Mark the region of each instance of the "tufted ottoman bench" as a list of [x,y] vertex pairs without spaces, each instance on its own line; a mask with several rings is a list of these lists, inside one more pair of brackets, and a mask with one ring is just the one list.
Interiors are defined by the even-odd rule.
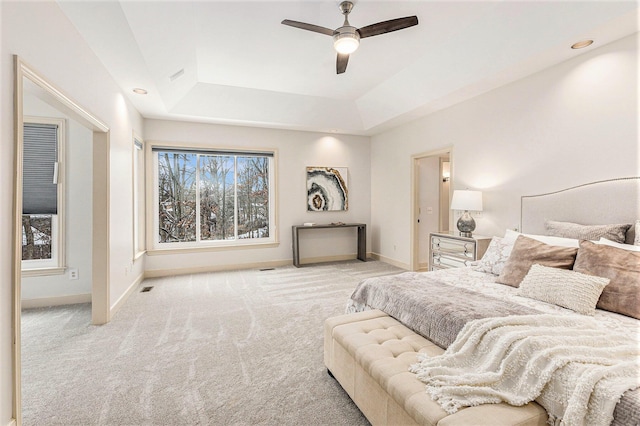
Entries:
[[324,334],[324,360],[327,368],[373,425],[489,425],[493,426],[508,425],[547,425],[547,412],[535,402],[517,408],[504,403],[464,408],[453,414],[446,413],[426,392],[424,384],[408,371],[409,366],[417,361],[417,353],[424,353],[430,356],[440,355],[445,351],[433,343],[412,331],[393,318],[378,310],[338,316],[326,320]]

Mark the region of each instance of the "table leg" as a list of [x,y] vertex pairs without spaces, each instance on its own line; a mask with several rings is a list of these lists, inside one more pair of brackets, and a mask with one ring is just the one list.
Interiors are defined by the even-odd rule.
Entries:
[[358,234],[357,238],[358,240],[358,247],[357,251],[358,253],[357,258],[362,261],[366,262],[366,225],[358,226]]
[[299,254],[299,249],[298,228],[296,227],[292,227],[292,238],[293,260],[293,265],[296,267],[300,267]]

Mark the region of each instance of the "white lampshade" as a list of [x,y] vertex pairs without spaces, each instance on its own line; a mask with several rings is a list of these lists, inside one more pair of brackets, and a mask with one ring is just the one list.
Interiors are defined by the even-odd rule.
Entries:
[[482,195],[482,191],[460,190],[455,190],[453,196],[450,208],[453,210],[460,210],[481,211],[483,210]]

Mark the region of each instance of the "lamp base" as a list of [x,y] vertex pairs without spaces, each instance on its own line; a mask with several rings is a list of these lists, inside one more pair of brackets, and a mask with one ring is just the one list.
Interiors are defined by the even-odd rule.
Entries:
[[467,237],[472,237],[472,231],[474,231],[476,227],[475,221],[469,213],[469,211],[465,211],[462,216],[458,219],[457,223],[457,227],[460,233],[460,236]]

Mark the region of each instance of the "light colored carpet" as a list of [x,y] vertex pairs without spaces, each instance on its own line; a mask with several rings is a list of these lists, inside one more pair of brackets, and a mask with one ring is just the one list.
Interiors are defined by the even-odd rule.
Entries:
[[135,292],[108,325],[90,326],[90,305],[77,305],[24,311],[22,316],[23,368],[23,413],[25,425],[299,425],[368,425],[367,421],[337,383],[329,377],[323,364],[323,321],[328,317],[343,313],[347,298],[359,281],[367,277],[403,272],[382,262],[349,261],[301,268],[284,267],[269,271],[248,270],[212,273],[146,280],[142,286],[155,286],[151,292]]

